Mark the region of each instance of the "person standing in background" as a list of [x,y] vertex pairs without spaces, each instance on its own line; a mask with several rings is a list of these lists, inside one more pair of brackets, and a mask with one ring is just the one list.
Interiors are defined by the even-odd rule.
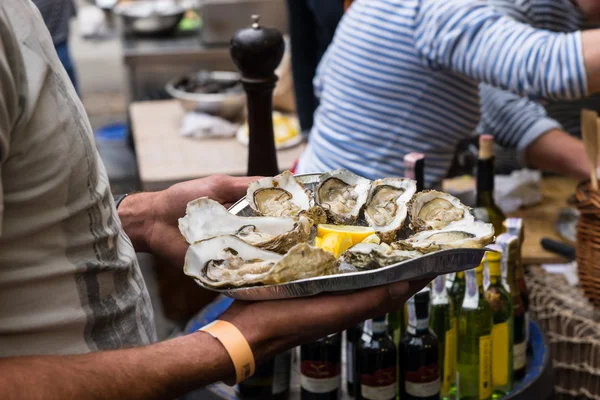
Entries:
[[[480,87],[481,103],[481,120],[477,130],[481,133],[489,133],[502,139],[501,143],[506,147],[500,154],[499,162],[512,169],[522,167],[526,160],[522,157],[524,149],[529,148],[530,156],[544,162],[538,163],[537,168],[547,168],[556,162],[552,157],[548,157],[548,148],[555,140],[556,135],[569,134],[576,137],[581,137],[580,126],[580,113],[583,108],[600,111],[600,95],[594,95],[570,101],[539,101],[519,96],[515,94],[483,83]],[[580,1],[576,4],[570,0],[489,0],[488,3],[498,11],[518,21],[539,29],[567,33],[598,27],[598,23],[589,22],[590,18],[597,16],[600,3],[596,0]],[[532,153],[544,151],[546,156]],[[535,146],[529,146],[535,142],[539,144]]]
[[297,112],[302,132],[308,134],[313,124],[313,115],[318,106],[318,100],[314,94],[312,82],[315,75],[317,66],[322,56],[333,39],[337,25],[344,13],[344,0],[287,0],[290,37],[291,42],[292,68]]
[[69,36],[69,26],[71,18],[75,15],[75,6],[72,0],[32,0],[39,10],[49,31],[59,58],[76,90],[79,95],[79,90],[75,68],[70,54],[68,42]]

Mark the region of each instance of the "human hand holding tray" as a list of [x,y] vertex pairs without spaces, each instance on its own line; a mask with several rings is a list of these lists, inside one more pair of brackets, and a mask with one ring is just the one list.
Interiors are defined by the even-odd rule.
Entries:
[[[302,264],[302,258],[291,258],[290,253],[305,254],[306,248],[310,253],[322,250],[314,247],[315,227],[309,236],[298,235],[291,236],[297,241],[308,242],[311,246],[302,243],[291,249],[276,241],[278,248],[274,248],[272,243],[265,246],[264,234],[258,235],[259,241],[254,236],[260,230],[270,230],[269,223],[277,217],[256,217],[261,214],[260,207],[249,203],[250,193],[256,192],[256,187],[229,209],[225,219],[241,217],[255,217],[248,220],[220,223],[217,234],[229,236],[209,239],[211,234],[191,235],[191,231],[195,225],[188,208],[188,217],[180,219],[180,228],[189,243],[193,243],[186,257],[186,274],[194,277],[200,286],[236,299],[247,300],[271,300],[315,295],[320,293],[350,291],[387,284],[403,280],[432,279],[438,275],[466,270],[478,266],[486,250],[482,248],[493,241],[493,228],[487,224],[474,220],[468,209],[455,199],[443,193],[430,191],[417,193],[405,185],[413,181],[392,178],[378,181],[354,180],[347,171],[338,170],[325,174],[306,174],[291,178],[302,186],[312,201],[326,210],[327,217],[311,212],[314,223],[349,221],[345,216],[340,217],[339,208],[333,203],[336,199],[335,192],[340,184],[340,177],[352,184],[351,189],[360,192],[361,187],[366,191],[364,195],[358,194],[354,196],[361,205],[348,212],[356,215],[350,225],[371,225],[378,235],[392,244],[394,250],[385,251],[386,255],[408,254],[411,258],[390,264],[364,269],[366,265],[350,265],[354,258],[346,256],[352,252],[352,247],[340,256],[334,273],[330,269],[324,276],[320,272],[308,277],[300,275],[300,279],[289,279],[290,274],[278,281],[253,279],[250,284],[240,283],[226,284],[218,281],[222,275],[230,279],[232,275],[210,272],[204,249],[210,241],[241,241],[231,236],[236,232],[237,237],[262,248],[255,251],[264,253],[265,249],[273,249],[283,255],[284,259],[293,260],[292,267]],[[394,212],[400,216],[392,215],[396,227],[392,229],[376,225],[382,220],[373,204],[385,197],[388,212],[392,186],[401,186],[399,193],[404,195],[392,199]],[[409,213],[411,221],[410,225],[416,232],[409,231],[404,222]],[[219,259],[211,268],[222,268],[223,260]],[[323,185],[324,179],[335,178],[334,184]],[[253,237],[247,236],[247,229],[251,225],[253,230]],[[324,251],[328,262],[336,258]],[[199,216],[195,221],[206,220],[206,216]],[[378,245],[368,245],[383,252]],[[293,226],[296,234],[300,223]],[[276,183],[273,187],[279,189],[282,184]],[[215,215],[214,221],[224,220]],[[283,256],[272,253],[278,260]],[[304,246],[301,252],[297,251],[299,246]],[[230,233],[226,227],[232,224]],[[391,248],[382,242],[382,247]],[[280,179],[285,173],[273,179]],[[278,264],[286,263],[273,261]]]

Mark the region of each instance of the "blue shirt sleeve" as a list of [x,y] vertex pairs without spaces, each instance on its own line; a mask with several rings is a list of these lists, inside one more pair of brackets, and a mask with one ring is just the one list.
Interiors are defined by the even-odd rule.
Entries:
[[519,162],[525,167],[525,152],[528,146],[541,136],[551,130],[563,128],[558,121],[548,117],[545,108],[541,105],[531,100],[486,84],[480,84],[481,108],[481,119],[477,131],[482,134],[487,133],[494,135],[498,143],[503,147],[517,149]]
[[587,79],[583,56],[580,32],[568,33],[558,33],[533,28],[500,13],[485,2],[473,0],[454,0],[450,1],[422,0],[415,16],[415,44],[430,68],[437,69],[445,69],[462,74],[470,78],[523,95],[554,100],[581,98],[587,94]]

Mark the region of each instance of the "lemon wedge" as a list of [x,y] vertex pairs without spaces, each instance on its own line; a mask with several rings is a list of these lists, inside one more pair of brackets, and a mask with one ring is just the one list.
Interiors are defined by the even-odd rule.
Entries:
[[340,255],[353,245],[351,236],[348,233],[332,232],[327,234],[322,238],[321,248],[334,254],[337,259]]
[[343,225],[323,224],[319,224],[317,228],[318,228],[318,236],[323,238],[329,233],[345,233],[350,235],[353,244],[357,244],[361,242],[366,238],[374,234],[375,232],[372,228],[368,227],[357,226]]
[[381,240],[379,236],[375,234],[373,234],[366,237],[366,238],[362,240],[362,243],[367,243],[380,244],[381,242]]
[[315,238],[314,247],[316,247],[321,248],[322,246],[323,238],[317,237]]

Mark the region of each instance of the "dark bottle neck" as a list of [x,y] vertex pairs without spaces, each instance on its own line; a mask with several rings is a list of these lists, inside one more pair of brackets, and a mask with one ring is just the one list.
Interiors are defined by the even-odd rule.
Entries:
[[387,327],[386,320],[385,316],[381,317],[378,317],[373,319],[371,323],[372,335],[373,338],[375,339],[383,337],[387,335]]
[[408,322],[409,326],[408,333],[419,334],[423,334],[429,330],[429,301],[424,300],[420,299],[415,300],[411,299],[408,304],[409,310],[409,320]]
[[419,159],[405,167],[404,174],[406,178],[412,179],[416,181],[416,187],[418,192],[424,190],[424,159]]
[[478,162],[476,188],[477,186],[477,205],[483,205],[493,203],[494,183],[495,158],[492,157],[488,159],[479,159]]

